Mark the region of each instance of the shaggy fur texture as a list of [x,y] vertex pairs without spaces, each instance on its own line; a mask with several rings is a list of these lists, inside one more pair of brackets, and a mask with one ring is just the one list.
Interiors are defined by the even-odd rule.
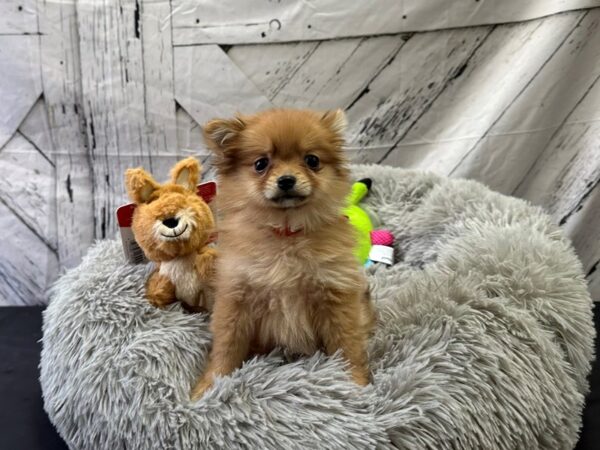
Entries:
[[215,377],[230,374],[254,353],[266,354],[278,347],[290,352],[309,356],[322,349],[330,356],[339,350],[348,364],[353,380],[360,385],[368,385],[367,341],[374,324],[374,316],[364,273],[353,251],[355,231],[341,212],[351,186],[347,161],[341,147],[345,116],[342,110],[321,113],[308,110],[274,109],[248,116],[210,121],[204,129],[205,139],[215,153],[219,191],[219,256],[216,284],[216,299],[210,327],[213,337],[213,344],[208,362],[192,393],[194,399],[201,397],[213,384]]
[[180,299],[188,309],[200,311],[212,310],[214,299],[213,290],[216,250],[208,247],[211,234],[216,230],[212,212],[209,207],[195,192],[202,167],[197,160],[191,157],[179,161],[172,169],[170,182],[160,185],[143,168],[127,169],[125,177],[129,197],[137,206],[133,214],[132,229],[136,240],[148,258],[156,264],[156,268],[148,279],[146,286],[146,297],[151,304],[158,307],[163,307]]
[[189,401],[189,391],[206,360],[211,338],[206,315],[185,315],[178,303],[160,311],[142,299],[149,267],[125,265],[119,242],[98,242],[79,267],[68,272],[57,284],[45,314],[41,377],[46,411],[66,442],[74,449],[225,448],[430,448],[571,449],[576,442],[592,353],[592,306],[579,263],[570,244],[542,211],[519,200],[495,194],[476,182],[442,179],[433,175],[375,166],[355,166],[354,178],[371,177],[375,185],[366,201],[397,236],[397,264],[389,268],[375,266],[369,278],[380,322],[368,348],[374,383],[362,389],[352,382],[341,358],[315,355],[290,361],[279,351],[247,362],[230,376],[217,379],[214,389],[196,402]]

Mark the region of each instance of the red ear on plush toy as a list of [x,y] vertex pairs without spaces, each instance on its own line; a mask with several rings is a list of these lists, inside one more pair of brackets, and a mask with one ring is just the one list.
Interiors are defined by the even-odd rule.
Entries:
[[159,185],[148,172],[141,168],[137,168],[133,169],[128,169],[125,174],[125,180],[128,193],[129,196],[134,203],[138,204],[146,202],[154,191],[159,187]]
[[195,192],[201,170],[201,165],[194,157],[188,157],[178,162],[171,170],[171,181],[176,184],[183,186]]

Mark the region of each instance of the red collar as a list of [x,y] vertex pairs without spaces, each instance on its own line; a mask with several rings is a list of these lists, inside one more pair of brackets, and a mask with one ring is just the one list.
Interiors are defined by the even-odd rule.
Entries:
[[272,230],[274,234],[280,237],[287,237],[296,236],[304,232],[304,228],[303,227],[296,230],[292,230],[286,222],[286,226],[284,227],[273,227]]
[[[303,233],[304,231],[304,227],[302,227],[296,230],[292,230],[289,226],[286,220],[286,226],[284,227],[273,227],[271,228],[274,234],[280,237],[287,237],[296,236]],[[348,216],[343,215],[342,217],[347,220],[349,220]]]

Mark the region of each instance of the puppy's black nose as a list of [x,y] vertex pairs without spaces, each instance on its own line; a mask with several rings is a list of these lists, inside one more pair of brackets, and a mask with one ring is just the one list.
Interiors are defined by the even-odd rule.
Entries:
[[289,175],[285,175],[280,177],[277,179],[277,184],[280,189],[284,191],[288,191],[292,189],[294,186],[296,182],[296,178],[293,176]]
[[178,221],[180,221],[176,218],[167,218],[169,219],[164,219],[162,223],[167,227],[170,228],[174,228],[178,225]]

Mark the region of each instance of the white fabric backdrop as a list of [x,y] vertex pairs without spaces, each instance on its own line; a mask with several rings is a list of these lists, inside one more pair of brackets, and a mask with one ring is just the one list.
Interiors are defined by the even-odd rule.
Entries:
[[0,304],[44,303],[46,290],[62,269],[76,265],[93,240],[116,235],[114,209],[125,200],[122,175],[126,167],[143,165],[162,178],[176,158],[191,154],[207,159],[198,126],[213,116],[276,106],[345,109],[349,117],[348,152],[354,160],[426,169],[450,176],[474,178],[503,193],[520,196],[544,207],[571,237],[584,265],[593,297],[600,300],[600,124],[600,0],[452,0],[378,0],[369,2],[236,0],[123,0],[95,1],[7,0],[0,2],[0,222],[4,232],[0,244]]

